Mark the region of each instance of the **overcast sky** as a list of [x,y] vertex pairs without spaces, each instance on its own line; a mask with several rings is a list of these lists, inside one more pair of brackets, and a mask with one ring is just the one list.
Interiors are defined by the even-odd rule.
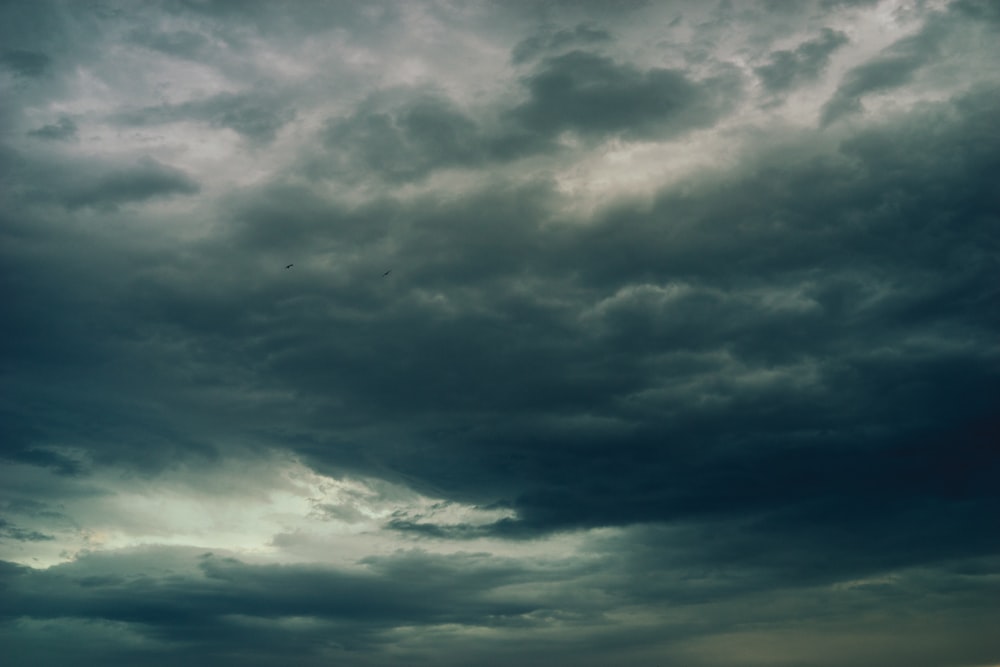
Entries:
[[200,0],[53,2],[4,1],[0,7],[0,641],[5,665],[605,666],[986,667],[1000,664],[1000,118],[1000,5],[990,0],[477,1],[299,2]]

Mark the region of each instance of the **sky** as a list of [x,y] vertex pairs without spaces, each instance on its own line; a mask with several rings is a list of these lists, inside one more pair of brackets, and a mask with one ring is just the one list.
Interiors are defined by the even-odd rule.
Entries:
[[605,0],[226,1],[65,2],[0,2],[0,638],[5,665],[382,666],[988,667],[1000,665],[1000,133],[1000,5],[990,0]]

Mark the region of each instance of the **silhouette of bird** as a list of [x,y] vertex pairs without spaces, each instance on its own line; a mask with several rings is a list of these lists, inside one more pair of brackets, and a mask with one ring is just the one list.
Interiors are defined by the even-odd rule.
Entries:
[[293,264],[287,264],[285,268],[286,270],[291,268],[295,265]]
[[391,269],[383,273],[382,276],[383,278],[387,276],[391,273]]

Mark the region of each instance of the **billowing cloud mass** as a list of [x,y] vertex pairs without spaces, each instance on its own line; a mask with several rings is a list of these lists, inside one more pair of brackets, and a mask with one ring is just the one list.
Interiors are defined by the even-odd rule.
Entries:
[[4,306],[0,406],[0,642],[6,665],[694,665],[986,667],[1000,663],[1000,485],[1000,68],[1000,15],[991,1],[686,2],[163,2],[6,2],[0,10],[0,278]]

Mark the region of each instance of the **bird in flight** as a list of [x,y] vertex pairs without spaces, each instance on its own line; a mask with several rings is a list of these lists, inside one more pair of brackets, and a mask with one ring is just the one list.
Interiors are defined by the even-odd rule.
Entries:
[[286,270],[291,268],[295,265],[293,264],[287,264],[285,268]]
[[391,269],[388,270],[382,274],[382,276],[383,278],[387,276],[391,273]]

